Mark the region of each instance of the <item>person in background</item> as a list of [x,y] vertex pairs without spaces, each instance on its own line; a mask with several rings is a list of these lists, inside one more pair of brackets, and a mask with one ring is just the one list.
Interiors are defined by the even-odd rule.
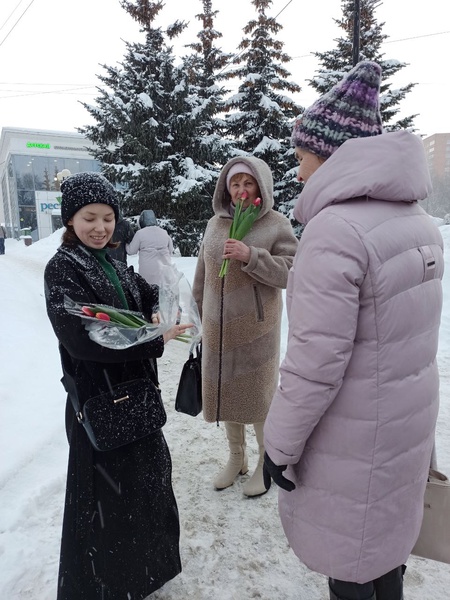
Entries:
[[[171,483],[171,458],[162,430],[132,443],[104,453],[94,450],[82,425],[78,422],[69,395],[66,406],[66,430],[70,446],[57,594],[57,600],[94,599],[110,600],[125,599],[142,600],[180,573],[178,510]],[[148,377],[158,386],[152,360],[163,354],[165,343],[186,330],[190,325],[176,325],[162,336],[137,346],[115,350],[100,346],[90,339],[81,319],[68,313],[64,302],[65,296],[82,305],[102,304],[141,312],[150,320],[157,310],[158,290],[121,262],[110,258],[107,253],[118,216],[118,203],[115,188],[99,173],[79,173],[66,179],[61,185],[62,196],[61,215],[65,229],[60,246],[45,268],[45,293],[48,316],[59,342],[66,391],[78,396],[81,406],[89,399],[105,391],[107,376],[113,386],[125,381]]]
[[122,261],[127,265],[127,260],[126,245],[132,241],[134,234],[133,228],[128,220],[119,215],[119,217],[115,227],[112,239],[113,244],[117,244],[116,247],[107,249],[109,254],[112,258]]
[[4,228],[4,224],[0,224],[0,255],[4,255],[5,253],[5,240],[7,236],[5,226]]
[[133,239],[126,246],[126,251],[129,255],[138,254],[139,264],[138,270],[141,276],[150,284],[160,284],[163,271],[165,266],[171,265],[171,257],[173,253],[173,243],[168,233],[162,228],[157,225],[156,217],[153,210],[145,210],[141,212],[139,220],[140,229],[134,234]]
[[[298,245],[288,218],[273,210],[273,178],[269,167],[263,160],[253,157],[231,159],[223,168],[219,176],[212,201],[215,214],[208,223],[200,250],[193,285],[193,292],[202,320],[202,386],[204,419],[209,422],[224,421],[229,450],[228,464],[214,478],[214,487],[219,490],[230,487],[238,475],[248,472],[248,462],[246,446],[246,425],[253,424],[259,449],[259,460],[253,475],[244,483],[243,492],[246,496],[259,496],[267,491],[263,481],[262,467],[264,454],[263,426],[278,380],[282,302],[282,289],[286,286],[288,274]],[[250,231],[241,242],[228,237],[236,205],[246,194],[243,207],[246,208],[260,196],[261,210]],[[219,278],[223,258],[230,259],[228,274]]]
[[329,577],[329,592],[331,600],[402,600],[404,565],[418,537],[422,521],[423,500],[432,453],[439,400],[439,379],[436,358],[442,302],[443,244],[440,232],[418,203],[432,191],[422,139],[406,131],[383,132],[379,109],[380,65],[369,61],[359,63],[329,92],[316,101],[296,122],[292,137],[299,166],[298,180],[306,182],[294,210],[295,219],[306,224],[289,278],[287,296],[289,327],[287,351],[280,370],[280,382],[265,423],[265,477],[279,484],[279,508],[282,524],[290,546],[306,566]]

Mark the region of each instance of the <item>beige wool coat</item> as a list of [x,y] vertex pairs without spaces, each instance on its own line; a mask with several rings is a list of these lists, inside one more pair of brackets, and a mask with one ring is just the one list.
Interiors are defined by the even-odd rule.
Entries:
[[[240,157],[230,160],[220,174],[213,198],[214,215],[208,223],[200,251],[193,286],[193,293],[202,318],[203,336],[202,340],[203,362],[202,366],[203,412],[206,422],[229,421],[243,423],[264,422],[277,386],[280,356],[280,337],[282,306],[282,289],[286,287],[288,275],[298,244],[289,221],[285,216],[273,210],[273,181],[271,172],[266,162],[254,157]],[[250,248],[251,256],[248,264],[235,260],[230,261],[228,272],[224,278],[219,278],[224,246],[232,221],[229,210],[231,200],[226,188],[226,175],[235,162],[244,162],[251,170],[261,190],[262,208],[251,230],[242,241]]]

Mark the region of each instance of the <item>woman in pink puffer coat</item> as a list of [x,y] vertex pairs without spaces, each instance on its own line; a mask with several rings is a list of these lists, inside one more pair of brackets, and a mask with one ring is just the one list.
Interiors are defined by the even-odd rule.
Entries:
[[436,358],[442,301],[443,247],[440,232],[417,202],[432,191],[421,139],[405,131],[383,134],[378,107],[381,70],[376,63],[360,62],[346,77],[305,112],[294,128],[293,139],[300,166],[298,179],[307,181],[293,213],[298,221],[307,224],[288,280],[287,297],[289,339],[278,388],[265,423],[265,476],[280,485],[279,512],[288,541],[300,560],[311,569],[329,576],[331,600],[402,600],[403,567],[417,539],[421,525],[424,496],[438,410],[439,379]]

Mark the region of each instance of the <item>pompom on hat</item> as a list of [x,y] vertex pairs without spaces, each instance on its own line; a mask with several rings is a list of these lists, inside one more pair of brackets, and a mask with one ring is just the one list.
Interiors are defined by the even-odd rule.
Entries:
[[64,180],[61,184],[62,199],[61,204],[61,216],[64,226],[67,226],[68,222],[78,210],[89,204],[100,203],[109,205],[114,210],[116,222],[119,217],[119,205],[117,195],[113,186],[104,176],[99,173],[93,172],[85,172],[75,174]]
[[382,69],[376,62],[362,61],[346,74],[344,78],[306,110],[296,121],[292,135],[292,142],[293,146],[302,148],[326,159],[330,157],[346,140],[353,138],[374,136],[383,133],[382,122],[379,107],[379,95]]
[[255,178],[255,177],[250,167],[246,163],[242,162],[235,162],[231,167],[228,172],[226,176],[226,184],[228,192],[230,192],[230,185],[232,177],[237,174],[243,173],[248,174]]

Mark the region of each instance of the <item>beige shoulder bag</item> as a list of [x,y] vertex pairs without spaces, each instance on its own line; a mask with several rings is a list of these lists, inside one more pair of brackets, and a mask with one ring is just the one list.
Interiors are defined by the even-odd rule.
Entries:
[[[419,537],[412,551],[412,554],[429,559],[450,564],[450,481],[445,475],[434,468],[430,468],[429,475],[424,498],[424,515]],[[435,455],[433,452],[432,466],[435,466]]]

